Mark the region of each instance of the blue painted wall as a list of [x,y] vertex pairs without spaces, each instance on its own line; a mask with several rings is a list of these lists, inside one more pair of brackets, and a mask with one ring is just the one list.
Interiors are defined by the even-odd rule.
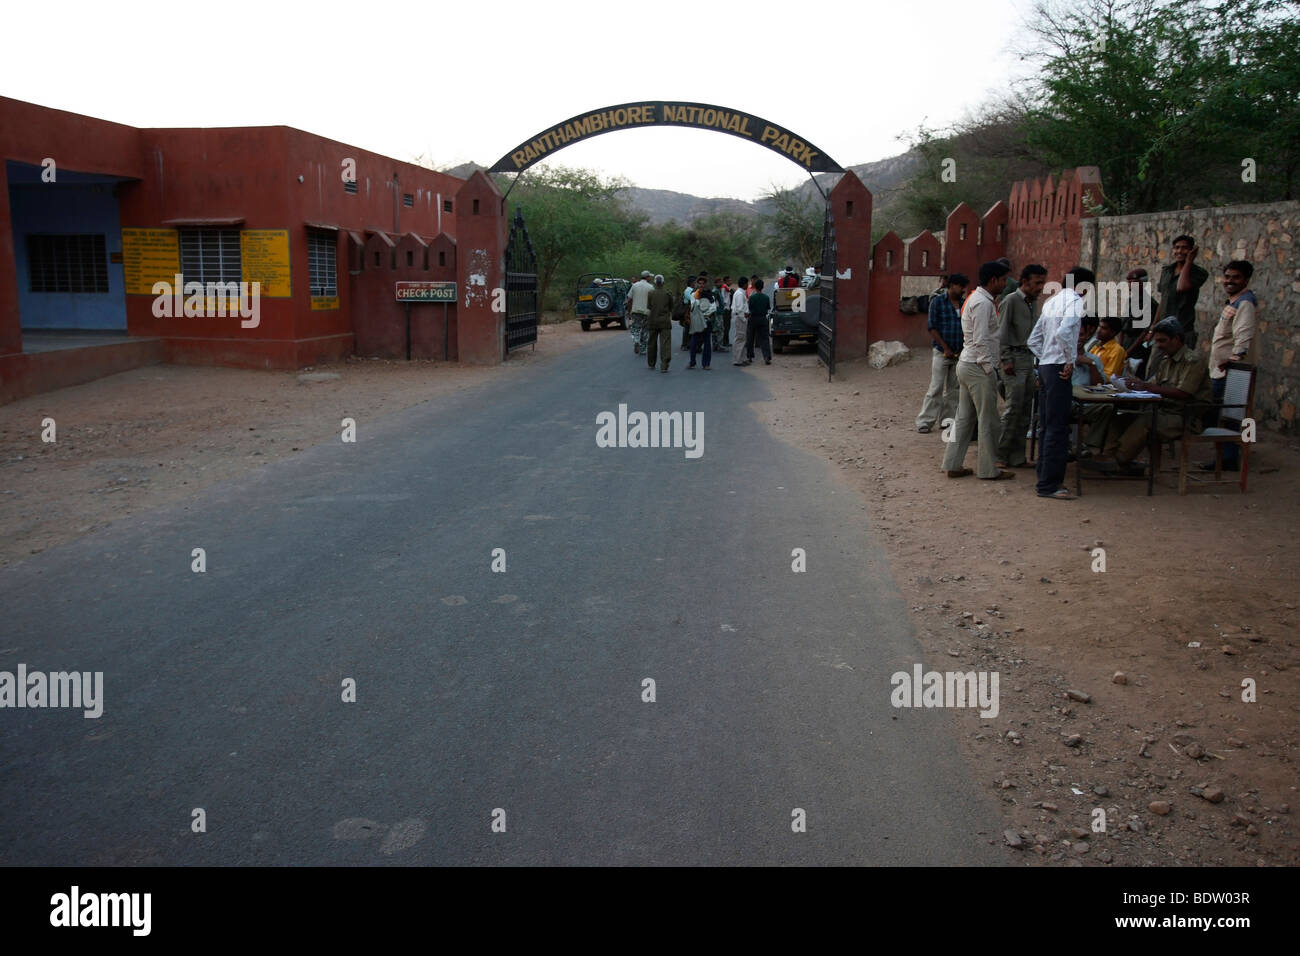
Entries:
[[10,202],[21,327],[25,329],[80,329],[125,331],[127,327],[125,306],[123,266],[119,263],[108,263],[108,293],[31,293],[26,236],[30,233],[102,233],[105,237],[105,255],[122,250],[118,203],[113,193],[116,180],[105,177],[92,177],[59,170],[57,183],[40,183],[40,168],[8,163]]

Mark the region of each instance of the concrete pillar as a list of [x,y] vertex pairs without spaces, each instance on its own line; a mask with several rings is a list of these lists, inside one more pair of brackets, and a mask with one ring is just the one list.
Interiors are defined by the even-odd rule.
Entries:
[[[505,288],[504,257],[507,238],[507,220],[502,194],[482,171],[476,171],[458,191],[455,198],[458,296],[456,337],[459,360],[467,364],[499,364],[505,359],[504,333],[505,327],[504,294],[496,295],[495,290]],[[494,311],[494,303],[501,305],[501,311]]]
[[872,194],[854,172],[847,171],[832,190],[830,196],[837,246],[837,274],[836,287],[837,307],[836,330],[836,361],[866,356],[868,348],[868,303],[871,251]]

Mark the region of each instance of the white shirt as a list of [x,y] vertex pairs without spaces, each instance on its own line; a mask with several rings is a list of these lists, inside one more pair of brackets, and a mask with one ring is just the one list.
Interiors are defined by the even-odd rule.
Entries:
[[987,374],[993,374],[1000,352],[999,329],[997,305],[992,295],[983,286],[978,286],[962,306],[961,318],[964,346],[958,360],[978,364]]
[[648,298],[654,287],[647,279],[642,278],[632,286],[630,291],[631,313],[648,314],[649,310]]
[[748,317],[747,298],[745,290],[738,288],[733,295],[731,305],[731,313],[733,322]]
[[1084,300],[1072,289],[1062,289],[1044,304],[1039,319],[1029,337],[1027,344],[1041,365],[1064,365],[1073,363],[1078,351],[1078,339],[1085,308]]

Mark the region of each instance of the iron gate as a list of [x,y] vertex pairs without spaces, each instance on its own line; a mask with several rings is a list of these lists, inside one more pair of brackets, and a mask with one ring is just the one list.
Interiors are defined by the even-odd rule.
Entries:
[[538,308],[538,278],[536,270],[536,254],[529,238],[522,214],[522,207],[517,205],[509,236],[505,257],[505,290],[506,296],[505,353],[537,342]]
[[820,288],[817,345],[818,358],[828,369],[828,381],[833,377],[835,366],[836,310],[836,272],[837,252],[831,203],[828,199],[825,210],[821,265],[819,283]]

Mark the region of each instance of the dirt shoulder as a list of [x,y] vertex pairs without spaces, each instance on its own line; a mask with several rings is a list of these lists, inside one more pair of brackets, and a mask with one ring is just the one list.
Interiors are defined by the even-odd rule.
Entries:
[[[503,366],[476,367],[433,361],[352,360],[295,372],[166,365],[146,367],[0,406],[0,566],[5,566],[134,513],[177,502],[205,488],[338,436],[342,417],[368,419],[486,383],[557,355],[623,332],[582,333],[576,322],[540,325],[537,349],[517,351]],[[47,417],[55,419],[57,443],[43,443],[41,423]]]
[[[775,400],[754,407],[777,435],[829,460],[863,499],[868,518],[886,547],[895,579],[910,606],[928,670],[999,672],[1000,714],[987,720],[966,709],[955,716],[977,779],[1001,800],[1009,833],[1000,838],[1013,862],[1087,865],[1296,865],[1300,854],[1295,824],[1298,691],[1296,566],[1300,556],[1300,455],[1295,442],[1266,432],[1252,453],[1249,494],[1229,485],[1196,488],[1179,498],[1174,471],[1162,473],[1150,498],[1142,482],[1084,483],[1084,497],[1073,501],[1040,500],[1034,493],[1032,468],[1003,483],[949,478],[939,469],[943,447],[939,431],[919,435],[913,423],[929,380],[929,357],[916,349],[912,361],[878,371],[861,362],[841,364],[832,384],[812,355],[789,352],[746,371],[769,379]],[[1093,572],[1096,547],[1105,548],[1106,572]],[[1256,702],[1242,701],[1245,679],[1255,681]],[[1105,812],[1106,832],[1092,832],[1097,808]]]

